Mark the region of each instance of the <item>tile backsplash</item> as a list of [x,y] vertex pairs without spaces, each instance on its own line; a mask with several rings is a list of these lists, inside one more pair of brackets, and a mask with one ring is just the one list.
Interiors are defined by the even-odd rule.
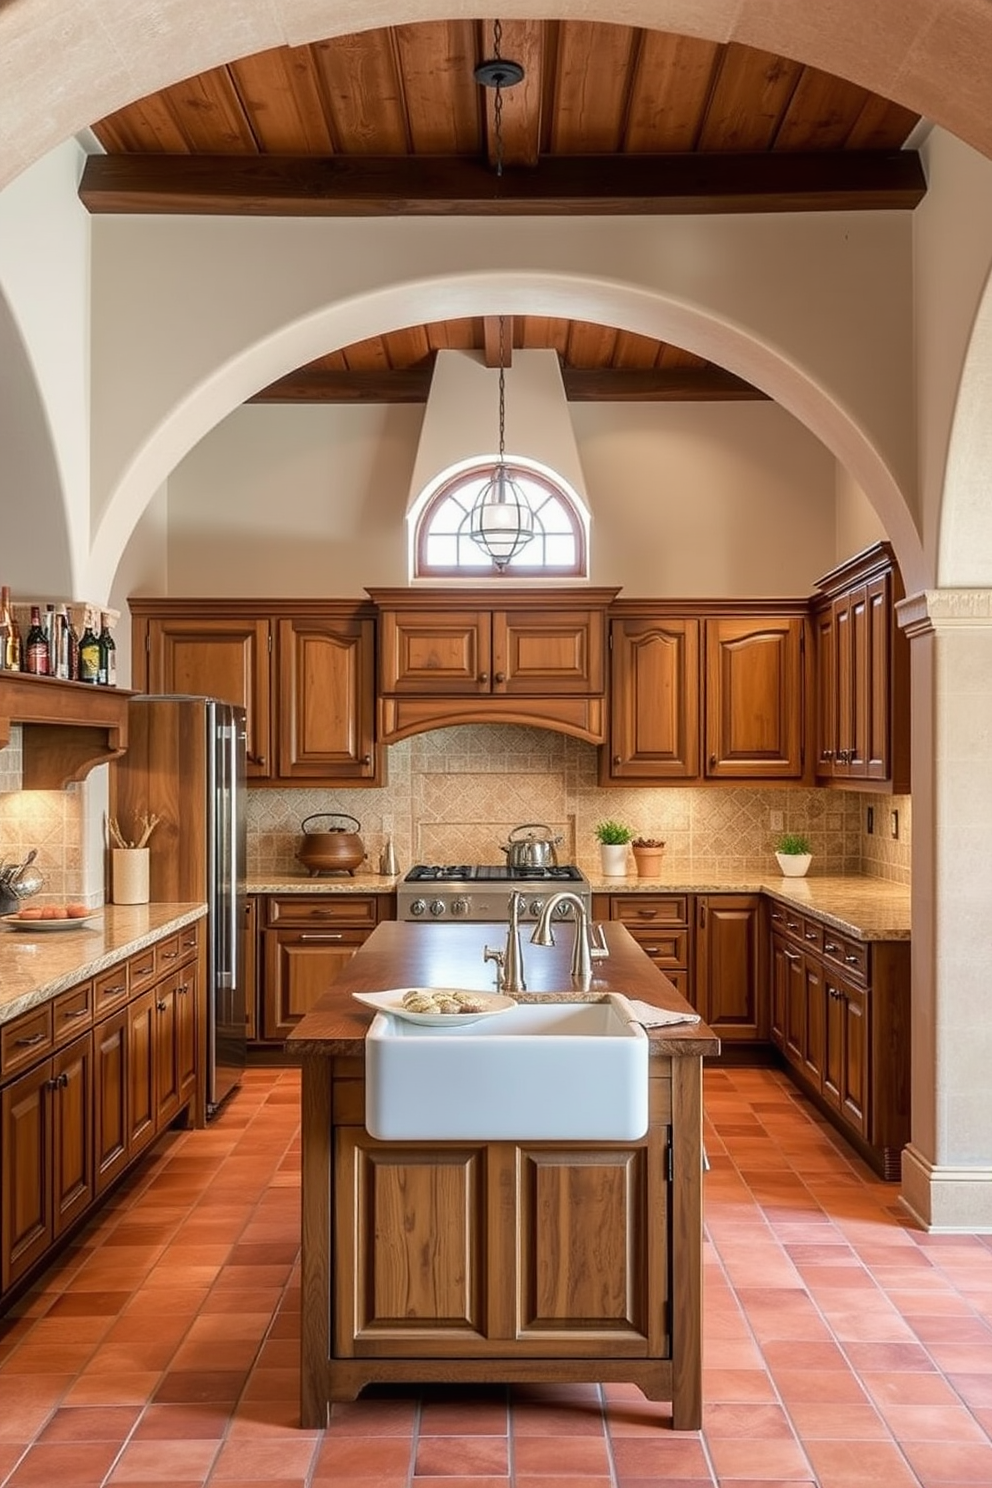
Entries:
[[[296,856],[303,818],[318,813],[345,812],[357,819],[372,869],[376,867],[386,838],[391,836],[402,870],[416,863],[498,863],[504,861],[500,848],[516,825],[542,822],[561,838],[560,859],[598,867],[594,825],[607,816],[627,822],[639,834],[664,839],[667,863],[677,870],[767,872],[773,864],[772,812],[781,813],[785,830],[807,832],[813,844],[813,874],[860,872],[906,884],[910,878],[911,811],[909,799],[818,789],[731,787],[602,788],[598,784],[598,751],[591,745],[550,731],[511,725],[477,725],[435,730],[388,747],[388,785],[366,790],[257,790],[249,792],[249,877],[263,878],[301,871]],[[891,810],[899,810],[899,837],[888,837]],[[870,837],[865,830],[868,806],[873,806],[875,830]]]

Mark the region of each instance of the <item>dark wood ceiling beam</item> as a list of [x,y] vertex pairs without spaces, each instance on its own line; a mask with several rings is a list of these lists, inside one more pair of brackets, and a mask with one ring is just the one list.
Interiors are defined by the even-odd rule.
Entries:
[[[497,369],[501,362],[506,369],[512,366],[513,316],[484,316],[483,321],[483,358],[486,368]],[[501,345],[500,326],[501,318],[503,323],[503,336]]]
[[732,154],[567,156],[545,157],[534,170],[508,169],[499,177],[481,161],[445,157],[329,157],[122,155],[88,157],[80,186],[80,199],[91,213],[281,216],[482,215],[695,214],[897,209],[912,210],[922,199],[927,186],[918,154],[909,151]]
[[[564,388],[568,401],[726,401],[763,399],[767,396],[752,385],[719,367],[685,367],[665,369],[562,369]],[[409,369],[357,372],[301,368],[258,392],[249,401],[255,403],[424,403],[429,397],[433,363]]]

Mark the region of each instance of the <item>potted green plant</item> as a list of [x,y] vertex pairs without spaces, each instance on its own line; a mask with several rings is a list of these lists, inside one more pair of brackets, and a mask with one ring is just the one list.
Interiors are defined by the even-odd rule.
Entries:
[[625,876],[627,869],[627,849],[635,834],[630,827],[611,819],[598,822],[594,830],[600,845],[601,863],[604,876]]
[[782,875],[788,877],[803,877],[808,870],[812,859],[810,839],[805,834],[788,832],[783,834],[776,840],[775,855]]
[[643,877],[657,877],[660,873],[662,857],[665,844],[664,840],[650,837],[635,837],[631,844],[638,876]]

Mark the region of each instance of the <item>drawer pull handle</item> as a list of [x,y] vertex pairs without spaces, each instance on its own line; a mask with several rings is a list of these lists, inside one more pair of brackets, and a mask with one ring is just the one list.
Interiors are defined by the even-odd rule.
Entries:
[[188,994],[189,988],[189,983],[179,984],[177,990],[178,994],[184,996]]
[[196,937],[195,935],[183,941],[183,948],[195,948],[197,943]]
[[102,989],[102,996],[116,995],[126,991],[126,984],[113,984]]
[[855,965],[859,964],[859,956],[847,954],[844,958],[846,964]]
[[165,951],[161,952],[163,960],[167,960],[176,959],[180,953],[177,949],[172,951]]
[[790,961],[799,961],[801,958],[799,953],[797,952],[786,949],[784,952],[786,959]]
[[771,920],[774,922],[780,922],[784,919],[784,915],[780,912],[773,911],[771,914]]
[[653,919],[657,917],[658,911],[654,909],[638,908],[637,913],[638,917],[644,919]]
[[805,939],[810,942],[817,940],[817,933],[814,931],[807,931],[805,934]]
[[75,1019],[87,1016],[89,1008],[79,1008],[81,1009],[68,1010],[64,1011],[63,1016],[66,1020]]
[[315,941],[319,942],[340,941],[344,938],[342,932],[330,932],[314,933],[302,932],[299,938],[301,942]]
[[160,1012],[163,1012],[167,1010],[167,1002],[164,1000],[158,1000],[156,1003],[157,1010]]
[[800,928],[799,923],[789,920],[787,922],[787,928],[791,931],[796,931]]
[[40,1032],[34,1035],[25,1037],[21,1037],[16,1040],[17,1047],[33,1047],[47,1040],[47,1036],[45,1032]]
[[827,941],[824,948],[827,953],[836,954],[840,949],[839,944]]
[[150,961],[143,967],[132,967],[132,975],[143,978],[154,974],[154,961]]

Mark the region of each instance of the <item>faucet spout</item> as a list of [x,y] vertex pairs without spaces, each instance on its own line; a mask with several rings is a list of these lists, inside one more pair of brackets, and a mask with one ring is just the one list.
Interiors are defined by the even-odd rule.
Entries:
[[573,982],[588,986],[592,976],[593,961],[607,957],[609,953],[601,925],[591,926],[586,902],[571,890],[562,890],[551,895],[545,903],[531,937],[532,945],[554,946],[553,916],[560,906],[567,904],[573,908],[575,919],[575,934],[569,975]]
[[523,897],[515,892],[510,895],[508,903],[508,925],[504,961],[503,992],[510,993],[526,991],[523,958],[519,927],[519,914],[524,905]]

